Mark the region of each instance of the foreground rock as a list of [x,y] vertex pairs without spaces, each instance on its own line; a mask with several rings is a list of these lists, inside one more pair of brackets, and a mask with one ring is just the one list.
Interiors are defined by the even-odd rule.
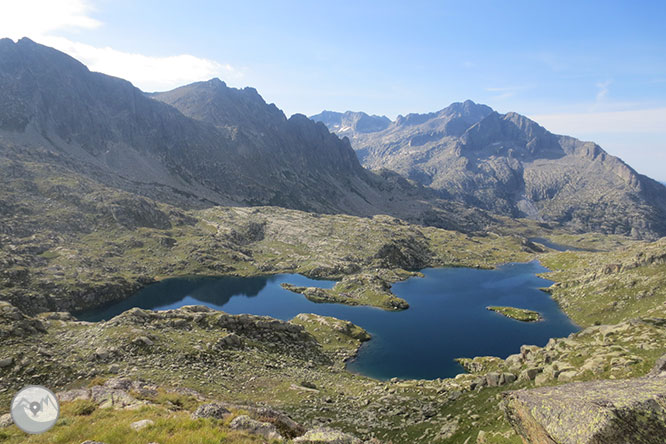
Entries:
[[274,425],[266,422],[261,422],[253,419],[246,415],[241,415],[233,419],[230,424],[230,429],[245,431],[249,433],[259,435],[267,439],[274,440],[283,440],[282,436],[277,431]]
[[231,413],[229,410],[219,403],[211,403],[207,404],[204,404],[198,407],[195,412],[191,414],[192,419],[206,418],[221,419],[230,414]]
[[361,440],[351,435],[335,430],[327,428],[318,428],[309,431],[304,435],[298,438],[294,439],[294,443],[305,444],[362,444]]
[[561,386],[509,392],[503,394],[505,415],[516,431],[527,443],[538,444],[621,444],[629,443],[654,444],[663,444],[666,436],[666,377],[647,377],[631,380],[599,381],[569,384]]
[[140,420],[132,423],[130,426],[133,430],[138,431],[151,426],[154,425],[154,421],[153,421],[149,419],[143,419],[145,420]]
[[8,413],[6,414],[0,415],[0,428],[5,427],[7,427],[13,424],[13,420],[11,416],[12,415]]

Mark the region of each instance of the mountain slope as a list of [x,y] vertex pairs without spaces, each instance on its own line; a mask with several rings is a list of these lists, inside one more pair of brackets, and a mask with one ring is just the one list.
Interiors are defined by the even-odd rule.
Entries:
[[393,172],[372,173],[362,167],[348,141],[330,133],[325,126],[298,114],[288,119],[275,105],[267,105],[254,89],[233,90],[217,79],[186,86],[167,93],[145,94],[124,80],[89,71],[84,65],[67,55],[24,38],[16,43],[8,39],[0,39],[0,156],[22,164],[26,162],[46,162],[90,178],[102,184],[183,208],[203,208],[222,204],[247,206],[268,205],[324,213],[342,213],[363,216],[387,214],[419,223],[464,230],[483,228],[493,220],[478,210],[465,209],[459,204],[440,200],[433,191],[414,185]]
[[272,185],[278,187],[277,193],[258,203],[329,212],[339,210],[354,212],[363,212],[367,204],[352,191],[365,195],[373,193],[370,177],[360,164],[349,144],[329,132],[324,125],[314,124],[303,115],[295,115],[288,119],[274,104],[268,105],[253,88],[240,90],[229,88],[220,79],[213,79],[207,82],[199,82],[170,91],[150,95],[155,99],[173,106],[185,115],[199,122],[213,125],[221,132],[228,135],[232,144],[250,166],[253,175],[268,187]]
[[486,106],[467,101],[454,104],[436,113],[400,116],[385,129],[379,131],[347,134],[364,165],[370,168],[387,168],[436,190],[444,197],[513,217],[522,216],[568,225],[580,231],[595,231],[651,238],[666,235],[666,187],[651,179],[639,174],[619,159],[608,154],[596,144],[553,134],[529,119],[516,113],[499,114]]
[[[304,194],[311,193],[316,197],[304,207],[290,205],[282,200],[271,200],[269,205],[339,213],[341,206],[321,205],[327,202],[342,202],[342,212],[358,215],[388,214],[417,223],[465,230],[470,229],[478,230],[493,222],[491,218],[475,209],[467,209],[453,202],[442,200],[430,190],[412,184],[393,172],[385,170],[374,173],[363,169],[347,139],[341,139],[329,132],[324,124],[315,123],[299,113],[288,118],[273,104],[267,105],[254,88],[233,89],[217,78],[205,82],[198,82],[166,92],[150,94],[153,98],[173,106],[192,119],[214,125],[220,130],[228,133],[244,157],[250,160],[253,170],[271,182],[287,181],[301,184],[301,188],[291,188],[285,193],[297,200]],[[343,190],[336,197],[335,190]],[[357,116],[356,122],[363,120]]]

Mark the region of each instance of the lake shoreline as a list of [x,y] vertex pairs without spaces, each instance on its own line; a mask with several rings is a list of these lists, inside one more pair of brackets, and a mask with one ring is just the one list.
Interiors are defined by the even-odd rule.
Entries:
[[[537,260],[524,263],[509,263],[489,270],[465,267],[429,268],[421,270],[422,277],[413,276],[393,285],[392,291],[410,304],[409,310],[389,311],[370,306],[312,302],[301,294],[289,290],[290,285],[305,288],[333,288],[338,281],[314,280],[298,274],[282,274],[242,278],[192,277],[166,279],[145,288],[126,300],[105,309],[79,314],[80,319],[91,321],[109,319],[133,307],[155,310],[169,310],[185,305],[202,305],[231,314],[246,313],[289,321],[300,313],[311,313],[348,321],[366,330],[371,336],[345,364],[348,371],[383,380],[395,377],[406,379],[432,379],[454,376],[462,371],[454,359],[459,357],[488,355],[505,356],[514,353],[524,343],[546,343],[551,337],[564,336],[576,329],[556,304],[539,290],[546,280],[536,275],[545,269]],[[524,307],[547,313],[544,321],[529,325],[486,311],[488,305]]]

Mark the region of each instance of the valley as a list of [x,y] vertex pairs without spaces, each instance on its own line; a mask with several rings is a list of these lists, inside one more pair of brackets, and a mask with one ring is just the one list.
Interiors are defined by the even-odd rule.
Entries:
[[[167,92],[146,94],[124,80],[92,72],[69,56],[28,40],[0,40],[0,146],[0,443],[144,442],[320,442],[518,444],[545,432],[558,439],[593,422],[599,426],[580,433],[580,442],[594,443],[594,433],[630,433],[617,428],[618,409],[651,419],[655,431],[666,430],[663,405],[648,400],[664,397],[666,326],[666,189],[591,143],[553,134],[517,113],[500,114],[468,100],[430,114],[389,119],[358,114],[321,113],[318,124],[299,114],[289,117],[251,88],[234,89],[217,79],[188,85]],[[27,437],[5,415],[13,394],[27,384],[42,384],[57,391],[63,407],[60,423],[46,434]],[[573,414],[556,400],[576,398],[579,389],[586,410]],[[539,322],[518,322],[526,308],[544,315]],[[547,412],[555,406],[571,427],[566,430]],[[619,386],[638,387],[629,398]]]

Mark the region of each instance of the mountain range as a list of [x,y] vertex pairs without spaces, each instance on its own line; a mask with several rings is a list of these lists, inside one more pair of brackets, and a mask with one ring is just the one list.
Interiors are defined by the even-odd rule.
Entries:
[[339,135],[349,139],[363,165],[371,169],[387,168],[434,190],[442,197],[512,217],[524,217],[567,225],[577,230],[631,235],[639,237],[658,237],[666,234],[666,187],[637,172],[618,158],[610,155],[595,143],[581,141],[571,137],[553,134],[527,117],[511,112],[502,115],[488,107],[468,100],[432,113],[398,116],[395,121],[359,112],[338,113],[326,111],[311,118],[324,124]]
[[24,38],[15,43],[9,39],[0,40],[0,154],[24,161],[48,162],[64,166],[102,183],[159,201],[187,208],[199,208],[217,205],[261,206],[268,205],[322,213],[342,213],[363,216],[387,214],[415,222],[458,229],[481,229],[491,218],[478,210],[440,199],[428,189],[411,183],[392,171],[372,172],[362,167],[348,141],[330,133],[326,126],[299,114],[287,118],[275,105],[266,103],[254,88],[233,89],[218,79],[195,83],[164,93],[146,94],[124,80],[88,70],[86,66],[64,53]]
[[[310,119],[299,113],[288,118],[273,104],[267,104],[254,88],[234,89],[218,79],[190,84],[167,92],[147,94],[122,79],[94,72],[68,55],[25,38],[16,42],[0,39],[0,157],[5,161],[55,165],[103,184],[146,198],[188,209],[219,205],[274,206],[320,213],[340,213],[361,216],[385,214],[415,223],[465,231],[483,231],[503,225],[505,220],[496,216],[527,217],[543,222],[566,225],[578,231],[595,231],[653,238],[666,235],[666,187],[642,175],[595,144],[552,134],[531,120],[515,113],[499,114],[486,106],[467,101],[430,114],[409,114],[395,119],[358,113],[325,112]],[[0,209],[11,205],[0,200]]]

